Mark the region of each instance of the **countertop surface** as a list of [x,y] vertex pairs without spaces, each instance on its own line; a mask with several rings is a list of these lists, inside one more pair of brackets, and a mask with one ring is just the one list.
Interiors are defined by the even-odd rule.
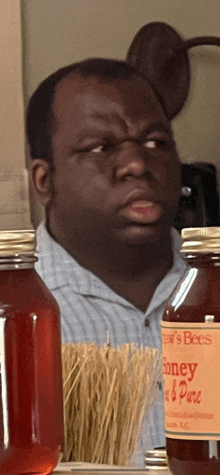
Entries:
[[62,463],[57,466],[54,471],[55,475],[67,475],[68,473],[72,475],[81,474],[85,473],[85,474],[89,475],[89,474],[93,475],[96,473],[100,475],[112,475],[117,475],[128,474],[141,475],[145,474],[154,475],[171,475],[170,469],[154,469],[150,470],[136,467],[122,467],[111,465],[94,464],[90,463],[76,462],[70,462],[68,463]]

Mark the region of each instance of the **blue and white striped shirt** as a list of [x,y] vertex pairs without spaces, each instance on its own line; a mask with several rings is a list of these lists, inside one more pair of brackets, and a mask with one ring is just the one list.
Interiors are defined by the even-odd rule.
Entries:
[[[173,230],[173,265],[156,289],[146,312],[140,310],[110,289],[102,280],[89,271],[79,265],[48,233],[43,222],[37,229],[37,246],[39,253],[39,258],[35,268],[57,301],[60,308],[61,314],[62,340],[66,342],[93,341],[101,345],[106,343],[106,334],[109,333],[111,345],[117,346],[128,342],[132,342],[139,346],[149,346],[161,349],[160,324],[164,305],[185,271],[186,265],[179,251],[181,246],[181,240],[177,231]],[[164,446],[165,442],[163,415],[163,399],[162,391],[149,416],[150,420],[143,429],[140,445],[135,458],[135,464],[140,467],[144,465],[144,454],[149,448]]]

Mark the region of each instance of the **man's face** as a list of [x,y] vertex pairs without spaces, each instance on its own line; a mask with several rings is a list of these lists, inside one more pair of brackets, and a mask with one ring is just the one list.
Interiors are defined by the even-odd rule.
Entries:
[[140,78],[129,80],[117,80],[111,83],[101,82],[94,77],[85,79],[74,74],[60,81],[56,89],[53,108],[56,124],[52,139],[55,170],[52,177],[54,191],[49,207],[49,224],[52,235],[55,229],[61,229],[70,245],[80,241],[84,242],[97,241],[125,242],[134,245],[144,244],[160,237],[164,229],[172,225],[180,193],[180,165],[172,135],[170,125],[156,97],[147,82]]

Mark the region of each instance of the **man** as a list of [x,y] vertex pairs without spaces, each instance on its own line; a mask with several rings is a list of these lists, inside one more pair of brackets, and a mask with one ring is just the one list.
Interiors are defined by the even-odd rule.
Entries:
[[[41,84],[30,100],[27,115],[27,132],[32,160],[32,181],[38,198],[46,211],[46,223],[39,226],[37,234],[39,254],[39,261],[36,268],[55,297],[61,309],[63,341],[96,341],[100,344],[105,343],[108,331],[112,346],[132,341],[138,345],[160,347],[160,321],[164,304],[185,270],[185,264],[180,256],[178,236],[171,230],[180,194],[180,164],[170,124],[160,101],[149,83],[124,62],[98,59],[91,59],[62,69],[52,75]],[[143,451],[150,447],[165,446],[162,401],[157,401],[152,417],[149,435],[142,439]],[[136,465],[143,465],[144,457],[141,453]]]

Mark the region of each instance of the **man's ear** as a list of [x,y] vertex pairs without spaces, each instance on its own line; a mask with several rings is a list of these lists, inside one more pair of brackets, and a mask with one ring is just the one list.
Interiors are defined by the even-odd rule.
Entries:
[[33,159],[31,163],[30,174],[30,178],[32,187],[38,199],[42,206],[47,207],[50,202],[52,195],[52,185],[51,168],[51,164],[47,161],[43,159]]

